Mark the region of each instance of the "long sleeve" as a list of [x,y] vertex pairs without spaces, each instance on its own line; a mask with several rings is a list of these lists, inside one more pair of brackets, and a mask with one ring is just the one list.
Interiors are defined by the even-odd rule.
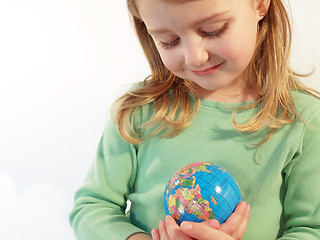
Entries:
[[84,183],[77,191],[75,197],[75,205],[70,217],[70,222],[74,230],[78,240],[96,240],[125,239],[136,232],[144,232],[132,224],[129,219],[125,214],[127,196],[132,190],[135,179],[137,162],[135,146],[129,144],[122,139],[115,124],[110,120],[106,128],[98,147],[96,158],[90,170]]
[[[163,192],[170,176],[178,169],[193,162],[208,161],[223,166],[231,172],[238,181],[243,199],[251,205],[250,221],[243,239],[250,240],[260,239],[267,240],[320,240],[320,163],[320,100],[304,93],[296,92],[294,96],[298,111],[306,123],[299,119],[277,130],[264,146],[252,147],[255,139],[241,134],[231,126],[232,109],[218,103],[202,99],[201,106],[191,125],[178,135],[172,138],[153,137],[138,145],[130,145],[122,139],[115,124],[109,121],[98,148],[97,156],[84,184],[78,190],[75,197],[75,206],[70,217],[70,221],[79,240],[125,239],[134,233],[143,232],[150,233],[153,228],[157,228],[160,220],[164,219],[165,213],[163,206]],[[153,108],[145,107],[137,114],[134,126],[139,126],[147,121],[153,113]],[[256,112],[250,109],[241,112],[236,116],[246,120]],[[131,200],[130,218],[125,215],[126,199]],[[241,105],[231,105],[237,107]]]
[[311,240],[320,240],[320,174],[319,170],[320,162],[320,109],[318,108],[314,113],[310,115],[309,119],[306,119],[309,124],[305,125],[301,130],[300,148],[292,162],[285,168],[285,183],[287,191],[284,203],[284,213],[286,220],[286,234],[279,239],[284,240],[302,240],[306,239]]

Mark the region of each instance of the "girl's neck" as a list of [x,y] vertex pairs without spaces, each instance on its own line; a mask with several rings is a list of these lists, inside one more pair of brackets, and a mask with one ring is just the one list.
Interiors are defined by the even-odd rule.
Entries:
[[215,90],[210,91],[201,89],[198,89],[198,93],[200,97],[211,101],[227,103],[247,102],[251,101],[256,100],[258,95],[256,91],[252,89],[246,89],[246,88],[234,93],[225,93]]

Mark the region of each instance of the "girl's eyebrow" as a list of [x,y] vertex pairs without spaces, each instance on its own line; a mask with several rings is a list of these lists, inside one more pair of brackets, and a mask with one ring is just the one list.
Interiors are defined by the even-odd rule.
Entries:
[[[231,10],[226,10],[228,11],[218,12],[220,13],[215,13],[209,16],[202,19],[198,20],[191,25],[199,25],[205,22],[213,20],[213,19],[218,17],[224,15],[230,11]],[[167,33],[171,31],[167,29],[149,29],[147,30],[150,35],[159,34]]]

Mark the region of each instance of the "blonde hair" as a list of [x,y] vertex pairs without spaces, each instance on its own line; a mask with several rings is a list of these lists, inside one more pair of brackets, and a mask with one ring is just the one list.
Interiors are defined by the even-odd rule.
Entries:
[[[148,129],[153,129],[147,136],[153,136],[161,133],[160,137],[176,136],[191,123],[192,117],[198,110],[201,103],[193,82],[182,79],[172,74],[163,64],[152,38],[148,33],[145,25],[139,14],[134,0],[127,0],[128,7],[138,37],[147,59],[152,73],[144,82],[143,86],[127,93],[117,100],[117,113],[116,120],[120,133],[125,140],[134,144],[141,143],[146,136],[141,133]],[[259,23],[256,49],[253,57],[248,67],[248,74],[249,84],[256,87],[258,94],[257,100],[252,104],[241,108],[246,109],[261,105],[258,113],[246,122],[240,124],[235,121],[235,116],[233,116],[233,125],[238,131],[250,133],[266,128],[267,134],[264,142],[270,138],[276,129],[286,124],[292,123],[300,115],[297,111],[291,94],[291,90],[301,90],[314,95],[318,93],[299,82],[298,77],[307,76],[295,73],[291,68],[289,62],[291,43],[291,29],[289,17],[281,0],[271,0],[269,9],[264,18]],[[147,104],[153,104],[154,110],[151,119],[136,126],[134,120],[137,110]],[[178,0],[162,0],[176,2]]]

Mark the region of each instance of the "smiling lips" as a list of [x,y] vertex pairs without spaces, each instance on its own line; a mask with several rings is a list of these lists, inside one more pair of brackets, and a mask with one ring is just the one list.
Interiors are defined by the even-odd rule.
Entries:
[[215,72],[224,62],[221,63],[210,68],[206,69],[202,71],[192,71],[195,75],[200,76],[204,76],[209,75]]

